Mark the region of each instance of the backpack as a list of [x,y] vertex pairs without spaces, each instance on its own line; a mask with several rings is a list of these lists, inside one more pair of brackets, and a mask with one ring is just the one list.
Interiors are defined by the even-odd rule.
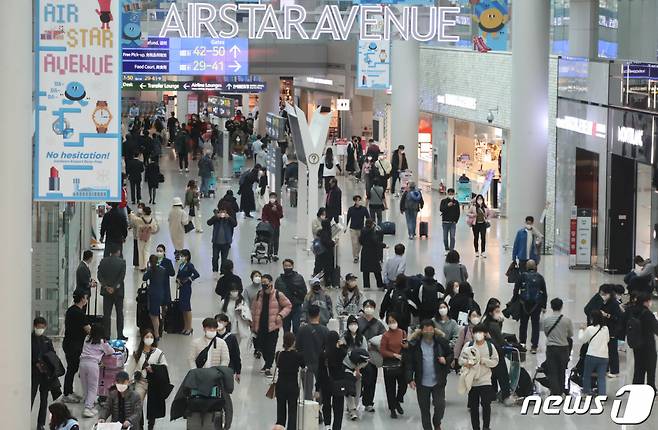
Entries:
[[646,342],[643,336],[642,330],[642,326],[640,318],[644,311],[639,312],[641,313],[635,314],[631,314],[626,323],[625,331],[627,344],[633,349],[640,348],[645,345]]
[[150,224],[151,224],[153,220],[151,220],[147,224],[145,220],[146,225],[140,226],[138,230],[138,237],[140,241],[146,242],[150,240],[152,232],[151,231]]
[[313,253],[316,257],[321,255],[325,253],[327,250],[323,244],[322,245],[321,240],[317,238],[313,240],[311,247],[311,249]]
[[388,313],[394,312],[400,319],[409,320],[410,318],[410,311],[409,307],[408,298],[406,292],[401,290],[397,288],[393,288],[390,293],[390,304],[389,308]]
[[408,210],[418,212],[420,209],[420,201],[422,197],[421,193],[417,190],[412,190],[407,193],[405,200],[405,209]]
[[431,284],[422,284],[422,296],[419,296],[420,308],[424,310],[430,311],[434,309],[438,309],[439,303],[439,291],[438,284],[435,283]]
[[246,183],[250,174],[251,174],[251,170],[247,170],[240,175],[239,179],[239,183],[240,187],[244,186]]
[[527,272],[523,274],[521,281],[520,296],[523,302],[528,303],[539,303],[542,292],[540,289],[538,280],[537,279],[538,274],[534,273],[529,273]]

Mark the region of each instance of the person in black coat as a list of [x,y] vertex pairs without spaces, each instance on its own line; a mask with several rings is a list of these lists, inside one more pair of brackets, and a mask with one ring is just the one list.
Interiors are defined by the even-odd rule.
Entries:
[[159,186],[161,173],[159,166],[159,158],[153,157],[150,163],[146,166],[145,173],[145,179],[148,185],[149,191],[149,204],[156,204],[156,196],[157,190]]
[[357,169],[356,147],[356,143],[352,140],[347,144],[346,152],[347,156],[346,166],[346,170],[349,174],[353,174]]
[[138,158],[134,157],[126,160],[126,174],[127,174],[131,189],[131,203],[134,204],[141,201],[141,190],[142,174],[144,171],[144,163]]
[[240,176],[239,183],[239,189],[238,193],[241,197],[240,204],[240,211],[244,212],[246,218],[252,218],[251,212],[256,210],[256,206],[255,197],[253,189],[253,184],[259,181],[260,176],[262,173],[261,167],[258,163],[253,169]]
[[230,291],[236,289],[242,292],[243,290],[243,285],[240,277],[233,273],[234,267],[233,261],[227,259],[221,266],[221,276],[216,283],[215,293],[220,296],[221,300],[225,302],[229,296]]
[[148,296],[148,312],[153,330],[156,336],[155,341],[159,343],[160,337],[160,326],[161,308],[167,304],[167,299],[170,280],[169,281],[170,274],[160,263],[158,256],[152,254],[149,258],[148,268],[143,277],[143,281],[149,281],[147,292]]
[[325,207],[327,212],[327,219],[333,219],[337,224],[342,211],[342,190],[338,187],[336,178],[332,178],[329,182],[329,188],[326,195],[326,203]]
[[527,335],[528,322],[530,319],[532,323],[531,346],[531,353],[536,353],[539,341],[540,321],[541,313],[546,310],[547,302],[547,294],[545,281],[542,275],[537,272],[537,266],[534,260],[528,260],[526,264],[526,272],[522,273],[515,285],[513,293],[512,302],[521,301],[520,329],[519,336],[519,342],[525,346]]
[[456,283],[453,287],[453,296],[450,302],[448,316],[453,320],[458,321],[460,312],[464,312],[468,315],[472,310],[477,310],[480,314],[481,310],[480,307],[474,299],[474,294],[471,286],[467,281],[462,283]]
[[76,290],[73,294],[73,298],[74,304],[67,309],[65,316],[65,332],[62,346],[65,354],[67,365],[66,373],[64,381],[64,397],[62,400],[66,403],[77,403],[83,398],[74,394],[73,388],[74,376],[79,371],[80,357],[82,352],[84,341],[91,329],[84,310],[88,303],[88,293],[84,290]]
[[217,208],[218,211],[225,210],[230,216],[234,217],[240,210],[239,206],[232,190],[227,190],[226,194],[222,197],[218,203]]
[[618,344],[617,339],[623,334],[621,328],[624,315],[617,297],[624,293],[624,287],[611,284],[604,284],[599,287],[599,292],[589,300],[584,309],[589,325],[591,316],[594,311],[600,311],[608,328],[610,337],[608,345],[609,361],[608,360],[609,374],[614,375],[619,375],[619,365]]
[[335,263],[334,253],[335,243],[332,237],[331,226],[329,218],[322,221],[322,227],[318,234],[318,238],[325,250],[324,252],[315,256],[314,274],[318,274],[322,271],[325,282],[325,286],[333,286],[338,287],[338,285],[333,285],[334,279],[333,275]]
[[382,234],[375,229],[375,225],[373,219],[367,219],[360,236],[359,241],[362,247],[361,249],[360,268],[363,275],[363,282],[364,288],[370,288],[370,273],[374,273],[378,288],[383,290],[384,286],[381,274],[382,269],[381,264],[383,257],[383,249],[387,247],[383,242]]
[[46,422],[46,416],[49,391],[51,390],[52,380],[52,369],[50,369],[46,361],[46,355],[50,353],[55,354],[52,341],[44,335],[47,325],[46,320],[42,317],[36,317],[33,322],[33,331],[31,337],[31,404],[33,407],[37,392],[39,393],[39,408],[37,426],[37,430],[43,430]]
[[342,426],[342,421],[344,413],[344,408],[345,396],[339,393],[337,386],[343,382],[346,376],[345,369],[343,363],[347,353],[347,346],[336,331],[331,331],[327,336],[324,349],[319,358],[318,379],[318,385],[322,399],[322,414],[324,419],[324,423],[327,427],[332,424],[332,410],[333,412],[333,430],[340,430]]
[[640,337],[644,340],[633,348],[634,360],[633,384],[645,384],[649,385],[655,389],[657,355],[656,350],[655,336],[658,335],[658,321],[651,312],[652,295],[648,293],[644,292],[637,294],[626,313],[625,318],[627,320],[633,317],[640,321]]
[[105,242],[104,257],[109,256],[112,249],[119,248],[119,255],[122,256],[122,248],[128,233],[128,226],[127,217],[118,207],[118,203],[114,202],[107,202],[111,209],[105,213],[101,222],[100,233],[100,241]]
[[392,164],[392,177],[391,192],[396,194],[395,188],[397,180],[398,182],[400,172],[408,169],[408,163],[404,152],[405,148],[404,145],[401,145],[393,152],[391,166]]
[[[166,248],[164,244],[159,244],[156,249],[156,253],[155,254],[158,258],[159,265],[165,269],[167,274],[169,278],[176,276],[176,272],[173,265],[172,261],[166,257]],[[165,290],[164,303],[168,304],[172,301],[171,294],[170,283],[168,279]]]
[[93,259],[93,252],[90,250],[85,250],[83,253],[83,257],[76,270],[76,287],[75,291],[82,291],[91,296],[91,288],[95,286],[95,282],[92,280],[90,267]]

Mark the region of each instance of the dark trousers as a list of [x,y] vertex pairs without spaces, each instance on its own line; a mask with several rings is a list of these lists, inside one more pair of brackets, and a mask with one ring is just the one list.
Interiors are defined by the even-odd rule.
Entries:
[[407,386],[404,369],[402,367],[398,369],[384,369],[384,380],[388,406],[389,410],[393,410],[400,406],[400,403],[402,403],[407,390]]
[[47,409],[48,405],[49,385],[44,375],[40,374],[33,374],[32,376],[31,393],[31,406],[33,406],[38,391],[39,394],[39,405],[38,420],[37,422],[38,426],[45,426]]
[[120,251],[120,252],[119,256],[123,258],[123,254],[122,251],[123,247],[123,243],[117,242],[112,242],[108,240],[106,240],[104,248],[104,257],[108,257],[113,249],[117,249],[117,247]]
[[179,165],[179,169],[181,170],[184,168],[188,168],[189,166],[189,162],[188,153],[180,153],[179,155],[178,153]]
[[497,385],[501,395],[501,398],[504,399],[510,396],[511,392],[510,381],[509,375],[506,363],[505,363],[503,351],[497,347],[497,351],[500,358],[497,366],[492,369],[492,381],[493,385]]
[[540,306],[528,305],[528,311],[524,305],[521,310],[519,336],[519,342],[525,345],[527,338],[528,321],[531,320],[531,346],[537,348],[539,340],[541,308]]
[[482,408],[482,414],[483,428],[488,429],[490,425],[492,389],[492,386],[488,385],[484,386],[480,386],[472,387],[468,395],[468,406],[470,409],[470,413],[473,430],[480,430],[479,409],[480,405]]
[[378,372],[378,368],[370,362],[361,370],[362,380],[362,404],[365,406],[373,406]]
[[[486,250],[486,223],[477,223],[472,226],[474,241],[474,249],[476,253],[480,250],[483,254]],[[478,248],[480,244],[481,248]]]
[[64,351],[67,364],[66,374],[65,374],[63,391],[64,397],[73,393],[73,385],[75,374],[79,371],[80,357],[82,350],[81,348],[65,348]]
[[364,288],[370,288],[370,273],[374,274],[377,285],[377,288],[382,289],[384,288],[383,280],[382,279],[381,272],[377,271],[375,272],[363,272],[363,284]]
[[302,305],[300,304],[293,305],[290,313],[283,321],[283,328],[284,332],[288,332],[292,331],[295,335],[300,327],[300,320],[302,312]]
[[394,170],[392,171],[391,188],[391,192],[394,193],[395,193],[395,189],[396,183],[399,179],[399,170]]
[[[419,384],[416,389],[418,402],[421,415],[421,419],[423,430],[434,430],[440,426],[445,410],[445,385],[437,384],[432,387],[426,387]],[[431,406],[433,406],[434,410],[433,416],[431,413]]]
[[228,258],[228,255],[231,245],[230,243],[226,244],[217,244],[213,243],[212,267],[212,272],[218,272],[219,268],[219,263],[220,255],[221,253],[221,261],[222,265]]
[[124,299],[123,297],[119,297],[115,294],[103,296],[103,324],[107,334],[107,339],[111,339],[111,321],[112,309],[116,308],[116,313],[117,338],[123,337],[124,318],[123,311],[123,303]]
[[[340,430],[342,426],[345,399],[344,396],[338,396],[326,391],[322,393],[322,412],[325,426],[332,425],[332,430]],[[332,422],[332,410],[333,412],[333,425]]]
[[618,343],[616,338],[611,337],[608,343],[608,354],[609,358],[608,369],[611,374],[618,374],[620,370],[619,367],[619,358]]
[[155,204],[155,201],[157,192],[157,188],[153,187],[149,187],[149,203],[154,204]]
[[141,180],[137,180],[137,181],[130,180],[131,196],[131,201],[134,205],[137,202],[141,201]]
[[547,346],[546,351],[546,365],[547,377],[549,381],[551,395],[562,395],[564,392],[566,370],[569,362],[569,346]]
[[270,332],[265,333],[259,332],[256,339],[260,350],[263,356],[264,362],[264,367],[269,370],[272,366],[274,361],[276,344],[277,344],[279,333],[278,329]]
[[370,217],[374,220],[377,225],[380,225],[383,221],[383,206],[376,206],[370,205],[369,207],[370,213]]
[[279,246],[280,238],[280,227],[276,227],[273,232],[272,241],[272,246],[271,253],[275,255],[278,255]]
[[657,358],[656,348],[654,342],[649,342],[649,344],[643,348],[639,348],[633,349],[635,362],[634,367],[633,384],[646,384],[651,386],[655,389],[656,370]]
[[277,413],[277,417],[276,424],[283,426],[286,426],[287,430],[296,430],[297,418],[297,403],[299,396],[299,387],[295,385],[284,389],[279,389],[279,385],[277,383],[276,391]]

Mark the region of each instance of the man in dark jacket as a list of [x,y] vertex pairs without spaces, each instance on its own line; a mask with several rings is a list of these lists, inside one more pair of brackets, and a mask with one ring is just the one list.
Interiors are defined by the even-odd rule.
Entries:
[[105,242],[104,257],[109,257],[111,248],[118,248],[120,257],[122,254],[122,247],[128,233],[128,228],[127,217],[122,213],[118,207],[118,203],[114,202],[108,202],[108,204],[111,208],[103,217],[100,230],[100,238],[101,242]]
[[213,247],[212,264],[212,269],[213,273],[217,273],[219,269],[219,265],[218,262],[221,254],[221,262],[222,264],[227,260],[232,241],[234,228],[237,226],[237,221],[234,215],[232,215],[224,209],[220,210],[215,210],[213,215],[207,222],[208,225],[213,227],[212,242]]
[[55,353],[52,341],[44,335],[47,325],[46,320],[42,317],[34,318],[31,345],[31,405],[33,406],[37,391],[39,394],[39,408],[37,426],[37,430],[43,430],[46,423],[46,415],[48,403],[48,397],[51,386],[51,372],[45,358],[46,354],[51,353]]
[[633,384],[647,384],[656,389],[655,383],[657,358],[655,336],[658,335],[658,321],[651,312],[650,308],[652,301],[651,295],[646,293],[639,293],[635,299],[634,305],[629,308],[626,315],[627,320],[632,317],[639,321],[640,335],[634,337],[641,339],[640,344],[635,344],[629,339],[629,343],[633,343],[634,362]]
[[103,324],[106,330],[108,339],[111,338],[111,317],[113,306],[116,310],[117,339],[128,340],[123,335],[124,317],[123,313],[124,289],[124,281],[126,270],[126,262],[120,256],[120,250],[117,246],[110,250],[110,255],[102,259],[98,268],[98,279],[101,285],[101,294],[103,297]]
[[103,423],[111,417],[111,422],[118,422],[123,424],[122,428],[126,429],[129,428],[133,430],[141,430],[141,423],[143,411],[142,401],[139,395],[130,386],[130,378],[128,373],[122,371],[117,373],[115,385],[110,388],[107,400],[100,409],[98,422]]
[[82,397],[77,395],[73,392],[74,375],[78,372],[81,355],[85,338],[90,331],[91,327],[88,323],[86,315],[84,310],[88,303],[88,293],[84,290],[76,290],[73,294],[74,304],[66,311],[65,318],[65,332],[62,346],[66,357],[67,367],[64,383],[64,388],[62,401],[65,403],[79,403]]
[[547,304],[547,294],[545,281],[542,275],[538,273],[536,263],[532,260],[528,260],[526,264],[526,272],[522,272],[514,288],[512,302],[519,300],[521,303],[519,342],[525,346],[527,335],[528,322],[530,319],[532,323],[531,344],[531,353],[536,355],[539,339],[539,326],[541,313],[545,311]]
[[91,288],[95,286],[95,282],[92,280],[90,267],[92,263],[93,257],[93,252],[90,250],[85,250],[83,253],[83,257],[76,270],[76,291],[82,291],[89,295],[91,294]]
[[283,321],[283,329],[285,333],[291,331],[297,335],[300,325],[300,319],[302,312],[302,305],[308,291],[303,276],[294,270],[294,261],[291,259],[285,259],[282,264],[283,268],[283,273],[275,280],[275,289],[283,293],[288,298],[292,305],[292,309],[289,315]]
[[[435,328],[431,320],[424,320],[418,329],[410,336],[406,362],[406,373],[409,386],[416,391],[421,415],[423,430],[431,430],[440,429],[441,423],[445,410],[445,390],[449,369],[448,365],[454,360],[452,350],[440,330]],[[434,414],[431,418],[430,397],[434,408]]]
[[418,310],[418,317],[420,321],[434,318],[438,309],[439,303],[445,296],[445,287],[434,278],[435,274],[435,269],[431,266],[426,266],[424,270],[424,275],[422,276],[420,285],[411,293]]
[[400,145],[392,154],[392,177],[391,192],[397,194],[395,190],[396,182],[398,181],[400,172],[408,169],[408,165],[405,153],[404,154],[405,149],[404,145]]
[[298,352],[302,354],[307,370],[304,383],[304,399],[308,400],[312,400],[313,396],[314,378],[317,379],[319,360],[320,355],[323,351],[329,331],[326,326],[320,324],[320,307],[312,303],[308,308],[308,321],[299,330],[296,337],[296,347]]
[[447,190],[447,197],[441,200],[440,205],[440,210],[442,217],[443,239],[446,253],[451,250],[454,250],[455,240],[456,226],[460,216],[460,207],[459,203],[455,198],[455,191],[452,187]]
[[342,190],[338,187],[336,178],[332,178],[329,183],[329,189],[326,195],[326,203],[325,207],[327,212],[327,219],[333,219],[335,223],[338,223],[340,214],[342,213]]
[[134,157],[126,160],[126,174],[127,174],[131,189],[131,203],[133,204],[141,202],[141,192],[142,174],[145,170],[143,161],[136,157]]
[[175,150],[178,157],[179,163],[179,172],[182,173],[184,167],[186,172],[189,172],[189,160],[188,153],[189,149],[188,144],[190,137],[186,129],[186,125],[183,123],[175,138],[174,145]]

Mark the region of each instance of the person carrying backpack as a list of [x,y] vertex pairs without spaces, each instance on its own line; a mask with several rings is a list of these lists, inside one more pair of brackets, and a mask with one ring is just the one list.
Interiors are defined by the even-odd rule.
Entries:
[[424,207],[424,200],[421,191],[416,186],[415,182],[410,181],[408,184],[408,189],[402,195],[400,203],[400,212],[405,215],[409,239],[412,240],[416,237],[416,225],[418,212]]
[[625,331],[626,341],[629,347],[633,350],[634,358],[633,384],[647,384],[656,389],[655,381],[657,358],[655,339],[654,335],[658,335],[658,320],[655,318],[650,309],[652,298],[650,294],[646,293],[639,293],[635,298],[632,306],[630,306],[626,312],[625,325]]
[[411,313],[416,314],[416,304],[410,299],[410,295],[407,286],[407,277],[403,274],[399,274],[396,279],[392,288],[387,291],[380,306],[380,318],[383,319],[391,313],[397,315],[397,320],[400,329],[407,331],[411,321]]
[[527,329],[529,318],[532,322],[531,347],[530,353],[536,354],[539,340],[539,326],[541,313],[545,311],[547,303],[547,296],[545,280],[541,274],[537,273],[537,267],[534,260],[529,260],[526,264],[527,272],[523,272],[515,285],[512,299],[512,303],[520,299],[521,305],[521,312],[519,338],[521,344],[525,346],[527,335]]

